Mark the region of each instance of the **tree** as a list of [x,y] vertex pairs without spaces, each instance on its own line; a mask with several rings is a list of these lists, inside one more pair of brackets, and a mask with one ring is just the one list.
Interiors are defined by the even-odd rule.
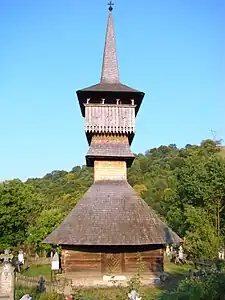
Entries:
[[11,181],[6,181],[0,184],[0,248],[2,249],[6,247],[13,246],[24,242],[26,233],[26,229],[29,224],[33,224],[34,220],[35,220],[34,215],[39,213],[39,206],[35,205],[38,203],[38,196],[35,192],[33,188],[25,184],[19,180],[9,180]]
[[64,217],[62,213],[57,209],[48,209],[50,210],[45,210],[41,212],[41,213],[38,217],[34,225],[28,227],[27,236],[26,242],[31,245],[40,253],[44,251],[49,251],[53,249],[52,245],[47,244],[43,244],[43,240],[59,225],[63,218]]
[[188,251],[194,258],[207,259],[215,259],[218,255],[218,250],[220,247],[221,241],[217,234],[216,230],[210,217],[203,209],[190,206],[186,206],[184,214],[186,229],[187,227],[185,238],[186,236],[186,247]]

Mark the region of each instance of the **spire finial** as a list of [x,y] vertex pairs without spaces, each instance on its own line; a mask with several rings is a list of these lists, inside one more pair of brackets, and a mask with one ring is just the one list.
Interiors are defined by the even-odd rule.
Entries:
[[110,13],[113,9],[113,7],[114,3],[110,0],[110,1],[108,4]]
[[120,82],[119,79],[119,74],[116,49],[116,44],[114,28],[113,20],[112,7],[113,4],[111,0],[110,0],[109,4],[109,8],[108,21],[106,33],[105,44],[103,58],[103,60],[101,78],[101,82],[110,83],[114,84]]

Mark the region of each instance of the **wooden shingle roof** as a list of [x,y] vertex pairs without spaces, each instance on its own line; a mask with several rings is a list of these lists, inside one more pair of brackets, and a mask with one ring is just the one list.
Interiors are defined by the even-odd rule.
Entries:
[[83,116],[85,116],[84,105],[82,104],[87,102],[87,98],[97,97],[101,98],[102,97],[107,99],[110,94],[117,98],[128,97],[134,99],[136,106],[136,113],[137,113],[141,104],[144,94],[143,92],[139,91],[121,83],[119,77],[119,72],[117,56],[116,45],[116,41],[114,28],[112,11],[109,12],[109,14],[105,42],[103,57],[102,68],[100,83],[81,89],[77,91],[77,95],[79,102],[81,110]]
[[112,11],[109,11],[108,21],[105,40],[105,44],[104,51],[102,67],[101,80],[102,84],[103,83],[115,84],[120,82],[119,77],[119,73],[117,57],[116,46],[116,42],[114,28]]
[[145,201],[140,198],[129,184],[125,181],[100,181],[94,183],[83,197],[64,220],[59,227],[52,232],[44,241],[46,243],[64,245],[139,245],[178,243],[183,242],[173,231],[164,224],[153,210],[147,205]]
[[127,166],[130,167],[135,157],[133,153],[131,152],[128,141],[126,142],[128,143],[118,143],[112,142],[97,144],[99,143],[92,143],[86,156],[86,158],[87,166],[91,167],[94,166],[94,159],[103,159],[120,160],[124,160],[127,162]]
[[110,142],[108,143],[104,143],[100,144],[92,143],[86,156],[90,156],[107,157],[119,157],[123,158],[130,157],[134,158],[135,157],[133,153],[131,151],[129,145],[129,143],[118,143]]

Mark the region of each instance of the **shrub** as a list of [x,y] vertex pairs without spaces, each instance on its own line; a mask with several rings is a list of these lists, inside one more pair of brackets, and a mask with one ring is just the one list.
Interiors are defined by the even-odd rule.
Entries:
[[39,300],[63,300],[66,298],[62,295],[58,294],[54,292],[50,292],[52,293],[41,293],[39,297]]
[[178,289],[174,291],[164,295],[159,299],[164,300],[219,300],[225,299],[225,273],[220,271],[215,267],[208,271],[208,275],[202,277],[186,279],[180,282]]
[[17,285],[15,291],[15,300],[19,300],[23,295],[28,294],[32,296],[33,297],[31,298],[35,300],[36,298],[35,297],[36,289],[34,288],[27,288],[23,286]]

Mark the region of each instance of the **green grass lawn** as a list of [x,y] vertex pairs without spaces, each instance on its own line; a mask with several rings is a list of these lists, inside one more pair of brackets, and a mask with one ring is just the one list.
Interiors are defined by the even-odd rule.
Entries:
[[29,268],[29,269],[22,271],[22,275],[30,277],[37,277],[41,276],[41,275],[45,277],[45,279],[50,280],[51,278],[51,266],[49,265],[34,265]]
[[[192,267],[189,265],[176,265],[169,262],[165,262],[165,272],[169,274],[169,278],[163,283],[158,286],[154,287],[148,286],[143,286],[140,291],[142,296],[147,295],[141,299],[146,299],[151,300],[156,299],[165,292],[172,290],[177,287],[177,286],[181,280],[188,276],[188,270]],[[121,288],[105,288],[103,289],[92,289],[80,290],[79,293],[88,299],[121,299],[127,295],[127,289]],[[51,279],[51,272],[50,265],[41,265],[37,266],[32,266],[27,270],[21,273],[26,276],[38,277],[41,275],[43,275],[47,281]],[[120,294],[121,298],[118,298],[119,296]]]

